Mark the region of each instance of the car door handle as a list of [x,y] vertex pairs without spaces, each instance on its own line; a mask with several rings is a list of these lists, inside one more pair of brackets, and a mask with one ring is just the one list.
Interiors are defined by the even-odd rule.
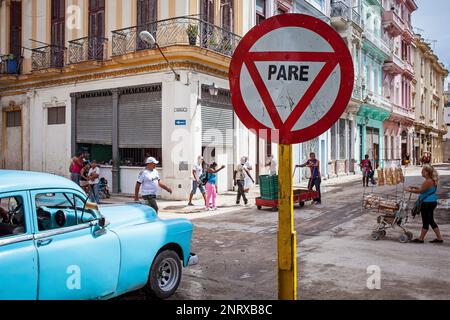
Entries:
[[45,240],[38,240],[37,242],[37,246],[40,247],[49,245],[53,240],[54,239],[49,239]]

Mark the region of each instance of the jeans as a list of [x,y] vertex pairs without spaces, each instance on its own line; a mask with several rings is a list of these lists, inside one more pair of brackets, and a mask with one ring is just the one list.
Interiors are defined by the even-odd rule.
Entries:
[[143,196],[143,198],[147,203],[147,205],[154,209],[157,214],[159,209],[156,200],[156,195],[147,195]]
[[199,185],[197,181],[193,181],[192,185],[192,189],[191,194],[194,195],[196,194],[197,190],[198,188],[203,195],[206,192],[204,187],[203,185]]
[[81,177],[80,173],[71,173],[71,180],[78,185],[80,185],[80,175]]
[[91,193],[91,201],[96,202],[94,203],[98,203],[100,202],[99,191],[99,185],[97,184],[92,184],[90,185]]
[[206,184],[207,194],[207,205],[211,205],[209,204],[212,203],[212,208],[216,208],[216,188],[215,184],[208,183]]
[[314,186],[316,190],[319,194],[319,196],[317,199],[313,199],[319,203],[321,203],[321,190],[320,192],[321,178],[319,177],[315,177],[317,178],[310,178],[309,181],[308,186],[308,190],[312,191],[312,190]]
[[236,181],[238,189],[238,190],[236,203],[239,204],[241,199],[241,195],[244,200],[245,204],[249,203],[246,197],[244,189],[245,181],[243,180],[238,180]]

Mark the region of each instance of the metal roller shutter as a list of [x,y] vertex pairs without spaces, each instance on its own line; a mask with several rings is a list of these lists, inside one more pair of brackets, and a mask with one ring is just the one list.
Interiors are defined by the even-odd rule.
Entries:
[[108,145],[112,144],[112,95],[101,95],[103,96],[84,97],[77,99],[76,114],[76,139],[77,143],[99,144]]
[[234,128],[234,114],[230,98],[229,91],[220,90],[218,96],[211,96],[208,91],[206,86],[202,86],[202,96],[201,103],[202,109],[201,113],[202,123],[202,146],[219,146],[220,142],[215,142],[213,137],[208,134],[208,130],[219,130],[222,135],[223,142],[221,146],[229,147],[233,147],[233,134],[230,134]]
[[121,95],[119,101],[119,148],[162,148],[162,102],[161,85],[156,85],[148,88],[141,88],[134,92]]

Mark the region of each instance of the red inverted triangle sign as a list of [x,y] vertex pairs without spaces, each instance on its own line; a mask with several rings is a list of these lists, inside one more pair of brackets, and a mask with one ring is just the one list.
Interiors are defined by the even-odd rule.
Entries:
[[[291,130],[318,93],[333,71],[338,63],[338,59],[335,53],[321,52],[249,52],[244,62],[271,119],[276,129],[286,132]],[[325,62],[325,64],[304,94],[285,122],[283,122],[278,112],[271,96],[255,64],[258,61],[268,61],[279,62],[283,61],[302,62]]]

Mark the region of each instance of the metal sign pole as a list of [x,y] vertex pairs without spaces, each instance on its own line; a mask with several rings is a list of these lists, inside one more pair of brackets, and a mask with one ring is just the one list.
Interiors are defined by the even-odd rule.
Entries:
[[278,198],[279,216],[278,239],[278,298],[281,300],[297,300],[297,270],[296,247],[296,233],[294,227],[293,197],[292,156],[292,145],[287,145],[279,144],[279,180],[278,185],[279,191]]

